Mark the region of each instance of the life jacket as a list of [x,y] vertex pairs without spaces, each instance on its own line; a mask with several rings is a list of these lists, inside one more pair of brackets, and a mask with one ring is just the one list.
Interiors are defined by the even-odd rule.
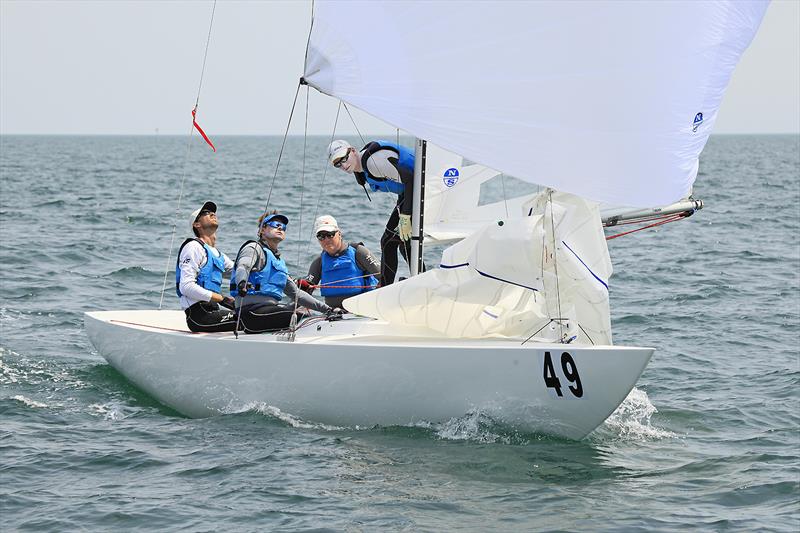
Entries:
[[257,294],[269,296],[279,301],[284,296],[284,290],[288,277],[288,270],[284,260],[276,257],[270,249],[259,242],[251,240],[244,243],[237,254],[237,258],[233,273],[231,277],[230,288],[231,294],[237,294],[237,283],[235,277],[235,273],[241,252],[244,247],[251,243],[255,243],[261,246],[266,258],[265,266],[260,270],[249,273],[248,281],[253,287],[247,291],[247,295]]
[[210,246],[199,239],[195,238],[187,238],[182,244],[179,249],[175,270],[176,280],[176,292],[179,298],[182,296],[180,289],[181,274],[179,262],[180,262],[180,256],[184,246],[193,241],[200,243],[204,248],[207,256],[206,261],[199,271],[196,280],[197,284],[206,289],[216,293],[221,293],[222,276],[224,272],[224,258],[221,252],[216,257]]
[[[356,247],[363,243],[351,243],[341,255],[334,257],[323,251],[321,255],[321,296],[348,296],[362,293],[377,287],[378,282],[376,276],[361,277],[369,273],[359,267],[356,261]],[[347,287],[339,287],[335,285],[344,285]]]
[[[401,195],[404,191],[403,177],[408,181],[413,180],[414,166],[414,152],[404,146],[381,140],[368,143],[362,150],[361,161],[363,172],[355,172],[354,174],[359,185],[364,186],[367,182],[373,192],[388,192]],[[369,173],[367,165],[368,160],[376,151],[387,149],[397,153],[397,159],[396,166],[401,178],[401,182],[397,182],[391,179],[380,176],[374,176]]]

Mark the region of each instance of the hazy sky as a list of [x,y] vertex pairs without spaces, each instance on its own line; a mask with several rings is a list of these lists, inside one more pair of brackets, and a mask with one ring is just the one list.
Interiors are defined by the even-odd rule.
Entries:
[[[190,112],[196,98],[213,1],[34,1],[0,0],[0,133],[119,134],[186,134],[191,124]],[[211,134],[283,134],[302,67],[310,19],[310,1],[218,1],[200,101],[199,123]],[[800,132],[800,0],[774,0],[770,6],[758,34],[738,66],[725,97],[715,129],[716,133],[745,133]],[[309,132],[317,134],[331,134],[336,102],[311,90]],[[362,131],[381,133],[390,131],[385,125],[360,113],[355,116]],[[347,121],[336,130],[347,134],[354,131]],[[296,115],[293,133],[302,133],[302,122]]]

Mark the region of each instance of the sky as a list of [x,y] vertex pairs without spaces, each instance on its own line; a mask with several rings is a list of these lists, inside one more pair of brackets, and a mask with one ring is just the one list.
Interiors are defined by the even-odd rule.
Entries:
[[[209,133],[250,135],[283,134],[302,69],[310,19],[310,1],[219,1],[216,5],[205,70],[200,80],[213,0],[159,1],[70,1],[0,0],[0,134],[186,134],[191,126],[191,110],[200,92],[199,122]],[[754,40],[735,71],[715,125],[715,133],[800,133],[800,0],[773,0]],[[337,102],[311,89],[309,133],[327,135],[332,131]],[[374,134],[393,132],[388,125],[354,110],[360,130]],[[347,120],[336,127],[339,134],[355,133]],[[303,123],[296,117],[290,133],[302,133]]]

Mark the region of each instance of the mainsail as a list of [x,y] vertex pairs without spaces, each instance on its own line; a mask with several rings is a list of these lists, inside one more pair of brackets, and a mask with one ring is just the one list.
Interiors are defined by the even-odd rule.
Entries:
[[755,34],[768,4],[766,0],[727,0],[711,2],[589,2],[462,2],[439,1],[417,2],[316,2],[304,73],[307,83],[410,133],[481,164],[517,178],[601,202],[638,207],[668,204],[687,196],[696,177],[699,156],[714,125],[721,100],[735,65]]

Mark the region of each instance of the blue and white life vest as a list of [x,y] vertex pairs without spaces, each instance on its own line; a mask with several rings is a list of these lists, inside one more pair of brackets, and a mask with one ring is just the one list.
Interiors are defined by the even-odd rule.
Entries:
[[210,246],[199,239],[195,238],[187,238],[179,249],[175,270],[176,280],[176,292],[179,298],[183,295],[180,290],[181,273],[180,268],[180,256],[183,249],[189,242],[195,241],[199,243],[204,247],[206,254],[206,261],[199,271],[197,276],[196,283],[206,289],[216,293],[221,293],[222,276],[224,272],[224,258],[222,253],[215,255]]
[[[323,251],[321,255],[321,293],[323,297],[334,296],[349,296],[362,293],[375,288],[378,283],[376,276],[361,277],[369,273],[360,268],[356,261],[356,252],[355,247],[359,244],[349,244],[345,252],[338,256],[334,257]],[[347,287],[336,287],[341,284]]]
[[363,172],[358,172],[354,173],[358,183],[363,186],[367,182],[373,192],[390,192],[398,195],[404,193],[404,184],[382,176],[373,176],[369,173],[367,163],[369,157],[379,150],[387,149],[393,151],[398,154],[397,170],[401,177],[409,181],[413,179],[414,165],[414,152],[404,146],[382,140],[379,140],[368,143],[362,150],[361,160]]
[[276,257],[274,253],[267,247],[262,244],[252,240],[244,243],[237,254],[236,264],[231,279],[230,288],[231,294],[237,294],[237,285],[235,277],[235,273],[241,251],[245,246],[251,243],[256,243],[261,246],[266,258],[265,266],[261,270],[249,273],[248,281],[253,287],[247,291],[247,295],[256,294],[265,295],[280,301],[284,294],[284,290],[288,277],[288,270],[284,260]]

